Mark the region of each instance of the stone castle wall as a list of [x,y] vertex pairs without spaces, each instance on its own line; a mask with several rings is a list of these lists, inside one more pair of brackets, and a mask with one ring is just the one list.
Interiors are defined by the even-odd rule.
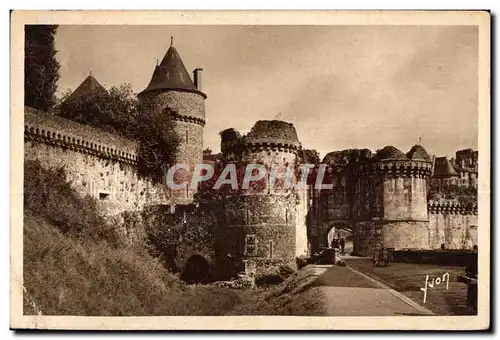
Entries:
[[422,161],[389,160],[379,162],[375,165],[378,176],[376,191],[382,191],[381,200],[377,205],[381,203],[382,214],[378,215],[387,221],[400,221],[404,220],[415,221],[426,221],[428,217],[427,214],[427,203],[426,182],[431,170],[431,163]]
[[308,191],[282,187],[283,183],[279,178],[272,189],[268,178],[272,170],[278,170],[278,177],[283,179],[288,168],[292,174],[292,184],[296,184],[297,152],[300,146],[295,129],[291,124],[279,121],[258,121],[247,135],[241,136],[235,129],[228,129],[221,133],[221,148],[226,163],[237,163],[239,173],[249,164],[261,164],[267,169],[266,177],[258,183],[252,182],[249,189],[231,193],[226,201],[224,222],[219,224],[221,235],[217,239],[219,243],[218,251],[222,259],[228,253],[234,264],[244,269],[246,273],[256,277],[277,274],[284,265],[296,269],[296,257],[308,254],[307,222],[308,216]]
[[356,222],[354,228],[354,252],[360,255],[371,256],[376,246],[383,246],[397,250],[414,249],[436,250],[441,248],[442,243],[448,249],[470,249],[474,245],[478,245],[478,226],[477,209],[461,206],[457,203],[443,202],[431,202],[428,207],[428,221],[385,221],[381,220]]
[[[372,158],[352,165],[353,180],[348,180],[349,168],[346,164],[339,166],[333,162],[331,166],[334,171],[332,178],[333,189],[321,195],[317,209],[318,222],[316,226],[312,226],[316,240],[322,246],[326,246],[327,231],[334,227],[352,228],[355,254],[370,256],[376,246],[384,246],[398,250],[407,249],[440,249],[442,244],[448,249],[466,249],[477,243],[477,208],[461,206],[456,202],[427,202],[427,182],[432,166],[430,161],[422,159],[405,159],[405,154],[395,154],[399,158],[389,159]],[[353,193],[352,200],[348,197]]]
[[455,202],[445,201],[438,201],[436,202],[429,202],[429,226],[430,238],[429,236],[430,249],[439,249],[443,243],[447,249],[470,249],[471,246],[478,244],[478,224],[477,207],[465,207]]
[[280,266],[287,265],[294,268],[296,255],[295,247],[296,237],[296,228],[295,213],[296,201],[295,196],[259,195],[234,195],[229,195],[221,202],[224,206],[224,213],[223,222],[219,223],[216,248],[220,260],[227,263],[220,263],[221,268],[231,266],[240,270],[245,269],[245,263],[251,262],[255,267],[254,276],[260,276],[278,273]]
[[296,241],[295,239],[296,255],[298,257],[303,256],[307,256],[309,252],[308,227],[308,217],[310,194],[310,190],[299,190],[297,193],[298,197],[298,201],[296,209]]
[[426,180],[422,178],[408,177],[406,178],[394,178],[383,181],[383,218],[386,220],[427,220],[426,191]]
[[[203,145],[203,128],[205,124],[205,99],[201,94],[189,92],[168,91],[159,93],[155,92],[141,94],[140,99],[142,105],[148,105],[152,109],[158,108],[163,110],[166,106],[173,111],[172,116],[176,123],[176,131],[181,139],[181,143],[175,158],[175,162],[179,164],[188,164],[193,171],[196,165],[202,163]],[[182,198],[191,200],[197,188],[190,188],[187,186],[185,190],[175,190],[174,194],[180,199]],[[181,181],[186,180],[190,181],[190,174],[182,170],[178,170],[178,174],[176,174],[176,180]]]
[[138,211],[149,205],[170,204],[169,192],[166,187],[159,185],[137,175],[137,159],[136,152],[137,144],[133,141],[106,132],[100,129],[88,126],[62,118],[42,113],[35,113],[28,108],[25,112],[25,137],[24,154],[25,160],[39,160],[44,167],[65,167],[68,178],[82,195],[89,195],[99,200],[106,214],[115,215],[127,211]]
[[429,249],[429,226],[428,222],[422,221],[401,221],[397,222],[378,220],[376,221],[366,221],[356,222],[354,228],[354,252],[359,255],[366,256],[371,256],[376,248],[383,246],[389,248],[394,248],[395,250],[410,249]]

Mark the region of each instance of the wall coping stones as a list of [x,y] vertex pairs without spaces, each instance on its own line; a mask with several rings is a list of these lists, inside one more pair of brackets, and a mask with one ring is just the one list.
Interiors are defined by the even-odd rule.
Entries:
[[456,201],[450,200],[441,200],[437,201],[428,201],[428,210],[429,214],[454,214],[469,215],[474,214],[472,215],[477,215],[477,209],[478,209],[477,205],[469,206],[463,205]]
[[204,119],[199,118],[186,115],[182,115],[176,112],[177,111],[173,111],[170,113],[173,119],[180,121],[192,123],[197,124],[203,127],[206,123]]
[[24,132],[25,140],[30,141],[38,141],[54,147],[59,147],[82,153],[91,155],[105,159],[111,159],[119,162],[133,165],[137,165],[137,142],[103,130],[98,128],[79,123],[60,117],[41,112],[38,114],[36,110],[26,107],[25,110]]
[[400,160],[388,159],[375,162],[367,162],[359,165],[355,171],[361,176],[369,176],[373,175],[390,178],[414,177],[417,178],[426,178],[431,175],[432,163],[427,161],[413,160]]

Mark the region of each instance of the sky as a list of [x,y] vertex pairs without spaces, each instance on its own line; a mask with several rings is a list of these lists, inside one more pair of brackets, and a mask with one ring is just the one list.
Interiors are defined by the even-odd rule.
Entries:
[[204,145],[218,153],[220,144],[219,132],[230,126],[246,134],[257,120],[279,119],[293,123],[304,148],[317,150],[322,158],[330,151],[352,148],[367,148],[374,151],[390,144],[405,152],[420,141],[431,155],[453,157],[456,150],[467,148],[477,149],[478,129],[478,31],[476,26],[71,26],[60,25],[56,37],[57,58],[61,64],[59,90],[74,89],[91,73],[106,88],[129,82],[136,93],[148,86],[157,61],[162,59],[170,44],[170,37],[174,36],[174,44],[189,72],[198,67],[203,67],[203,92],[207,93]]

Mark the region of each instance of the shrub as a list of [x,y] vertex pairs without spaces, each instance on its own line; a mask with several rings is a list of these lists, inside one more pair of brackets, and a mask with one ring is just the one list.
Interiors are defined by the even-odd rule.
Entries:
[[282,283],[284,281],[284,277],[282,275],[278,274],[267,274],[269,275],[264,275],[260,276],[255,279],[255,283],[257,286],[268,285],[273,285]]
[[301,256],[296,259],[297,263],[297,268],[300,269],[304,267],[310,263],[311,263],[310,258],[309,258],[305,256]]
[[279,272],[282,277],[286,278],[295,273],[295,271],[294,269],[287,265],[281,265],[279,268]]

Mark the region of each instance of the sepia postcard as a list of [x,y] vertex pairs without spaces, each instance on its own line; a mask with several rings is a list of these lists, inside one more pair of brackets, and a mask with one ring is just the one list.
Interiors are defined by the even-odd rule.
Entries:
[[490,324],[490,13],[486,11],[15,11],[11,12],[11,328],[54,330],[487,330]]

